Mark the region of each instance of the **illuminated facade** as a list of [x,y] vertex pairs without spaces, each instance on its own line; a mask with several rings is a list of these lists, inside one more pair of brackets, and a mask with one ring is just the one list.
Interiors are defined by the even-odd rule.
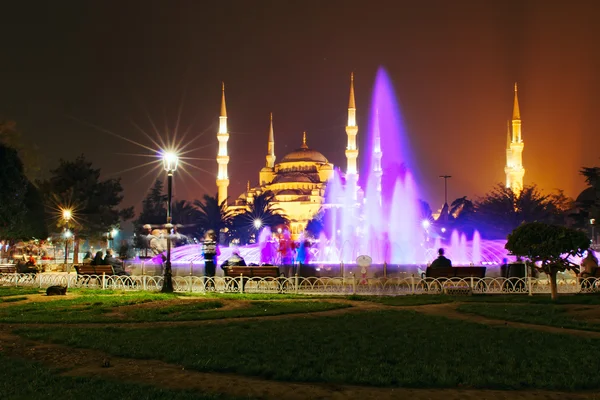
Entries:
[[[256,196],[268,191],[274,194],[274,207],[281,209],[290,221],[290,230],[293,239],[297,239],[299,234],[303,232],[307,224],[321,209],[326,204],[325,191],[327,183],[334,175],[334,165],[321,153],[308,147],[306,132],[303,134],[301,147],[286,155],[280,161],[276,163],[273,117],[271,113],[268,136],[266,162],[264,166],[259,173],[259,185],[255,187],[248,186],[246,191],[237,198],[231,208],[235,210],[243,210],[247,204],[251,204]],[[356,140],[358,129],[356,122],[356,109],[354,97],[353,77],[352,75],[348,113],[348,119],[346,130],[348,142],[345,154],[347,158],[346,184],[352,185],[353,191],[361,193],[358,183],[357,159],[358,151]],[[224,96],[221,116],[224,116]],[[218,154],[217,161],[221,156],[221,146]],[[219,186],[219,197],[221,194],[221,186]],[[217,185],[221,182],[218,178]]]
[[520,193],[523,187],[523,179],[525,172],[522,160],[522,154],[524,146],[521,131],[521,120],[518,99],[518,92],[517,85],[515,82],[514,91],[514,100],[512,120],[512,132],[510,126],[508,127],[507,138],[507,143],[506,154],[507,160],[505,168],[506,180],[506,187],[512,189],[515,194]]

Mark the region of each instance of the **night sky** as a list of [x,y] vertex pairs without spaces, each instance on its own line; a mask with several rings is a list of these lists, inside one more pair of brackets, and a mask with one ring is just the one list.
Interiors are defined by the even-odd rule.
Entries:
[[148,154],[146,150],[94,128],[91,124],[150,146],[151,142],[130,123],[152,130],[146,112],[161,129],[167,119],[173,126],[182,103],[181,129],[191,126],[187,139],[194,139],[192,156],[211,160],[192,162],[207,172],[188,168],[202,186],[178,172],[174,195],[191,200],[206,193],[215,194],[217,134],[221,81],[225,81],[230,133],[229,197],[236,198],[249,180],[255,185],[266,154],[269,113],[273,111],[277,160],[301,144],[302,131],[307,130],[308,145],[322,152],[334,165],[345,167],[346,121],[350,72],[354,71],[360,143],[365,139],[372,85],[378,68],[384,66],[393,80],[421,180],[422,196],[436,209],[443,201],[443,174],[450,174],[449,198],[481,195],[504,179],[506,124],[512,113],[513,82],[518,81],[523,124],[525,183],[536,183],[545,190],[561,188],[572,197],[585,187],[578,169],[599,164],[600,137],[596,115],[600,105],[600,26],[598,22],[600,3],[593,1],[350,1],[319,0],[315,1],[75,1],[50,2],[20,1],[4,6],[0,37],[2,46],[0,116],[14,120],[26,139],[38,146],[44,171],[55,166],[59,157],[71,159],[83,152],[108,177],[121,176],[125,187],[125,205],[139,205],[157,175],[142,177],[148,168],[125,172],[147,159],[122,153]]

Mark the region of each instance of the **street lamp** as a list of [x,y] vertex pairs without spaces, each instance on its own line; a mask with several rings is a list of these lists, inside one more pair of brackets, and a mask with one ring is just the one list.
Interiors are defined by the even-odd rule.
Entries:
[[595,226],[596,220],[592,218],[593,219],[590,219],[591,230],[592,234],[592,244],[595,244]]
[[64,234],[65,238],[65,256],[64,260],[65,266],[68,262],[68,245],[69,239],[72,235],[69,229],[69,224],[70,220],[72,217],[72,211],[69,209],[63,209],[62,212],[62,217],[64,220],[66,224],[66,229]]
[[161,291],[165,293],[171,293],[174,291],[172,279],[171,256],[171,234],[172,222],[171,211],[172,189],[172,184],[173,174],[177,168],[178,164],[178,157],[176,153],[172,152],[164,152],[162,156],[164,169],[167,173],[167,223],[165,226],[167,229],[167,253],[165,265],[163,286]]
[[259,230],[260,229],[262,225],[262,221],[258,218],[256,219],[255,219],[253,223],[256,230]]
[[[112,230],[107,233],[107,247],[110,248],[114,247],[114,240],[118,233],[118,229],[114,228]],[[112,245],[111,243],[112,241]]]

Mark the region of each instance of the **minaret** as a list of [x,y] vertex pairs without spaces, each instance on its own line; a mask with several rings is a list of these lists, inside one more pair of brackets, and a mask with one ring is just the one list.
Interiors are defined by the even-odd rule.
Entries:
[[376,110],[374,128],[374,137],[373,160],[373,173],[377,180],[376,187],[379,199],[379,203],[381,204],[381,200],[382,184],[381,182],[383,173],[381,163],[382,156],[381,143],[380,133],[379,116],[379,112],[380,111]]
[[507,149],[507,161],[505,169],[506,179],[506,187],[512,189],[515,194],[519,194],[523,187],[523,179],[525,171],[522,161],[522,154],[524,146],[524,143],[522,139],[520,110],[518,100],[518,90],[517,83],[515,83],[514,90],[514,99],[512,119],[512,131],[510,137],[510,142]]
[[358,131],[358,127],[356,124],[356,110],[354,90],[354,81],[353,74],[352,72],[351,78],[348,112],[348,120],[346,128],[347,138],[348,136],[347,148],[345,152],[347,159],[347,168],[346,173],[347,177],[353,175],[357,175],[357,163],[358,151],[356,143],[356,138]]
[[270,115],[270,122],[268,138],[268,142],[266,160],[266,164],[259,173],[259,182],[261,186],[266,184],[271,183],[274,177],[274,170],[276,157],[274,147],[275,143],[274,140],[273,117],[272,112]]
[[227,168],[229,160],[227,149],[227,144],[229,137],[227,126],[227,117],[226,108],[224,82],[222,85],[222,94],[221,107],[219,119],[219,129],[217,135],[219,146],[217,158],[218,168],[218,173],[216,182],[218,189],[218,203],[220,204],[227,199],[227,191],[229,183]]
[[268,142],[268,150],[266,158],[266,167],[269,168],[274,168],[275,161],[276,159],[274,147],[275,144],[274,139],[273,118],[273,114],[271,112],[270,117],[270,122]]

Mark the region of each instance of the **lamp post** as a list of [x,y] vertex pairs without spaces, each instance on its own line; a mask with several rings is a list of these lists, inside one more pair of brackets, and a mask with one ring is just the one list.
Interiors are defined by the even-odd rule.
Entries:
[[592,218],[591,220],[590,218],[591,232],[592,245],[595,245],[595,226],[596,220]]
[[445,203],[443,204],[447,204],[447,182],[448,178],[449,178],[453,177],[449,175],[442,175],[438,177],[445,179],[444,180],[445,194]]
[[69,209],[63,209],[62,212],[62,216],[65,221],[66,225],[66,228],[64,236],[65,236],[65,253],[64,264],[66,265],[68,262],[68,246],[69,238],[71,237],[71,233],[69,229],[69,223],[72,216],[72,211]]
[[164,277],[162,289],[162,293],[171,293],[174,291],[172,279],[171,256],[171,234],[172,222],[171,211],[172,189],[172,184],[173,174],[177,168],[178,162],[178,156],[173,152],[165,152],[162,157],[164,170],[167,172],[167,222],[165,226],[167,229],[167,253],[164,272]]
[[112,230],[107,233],[107,248],[114,248],[114,240],[118,233],[118,229],[114,228]]

